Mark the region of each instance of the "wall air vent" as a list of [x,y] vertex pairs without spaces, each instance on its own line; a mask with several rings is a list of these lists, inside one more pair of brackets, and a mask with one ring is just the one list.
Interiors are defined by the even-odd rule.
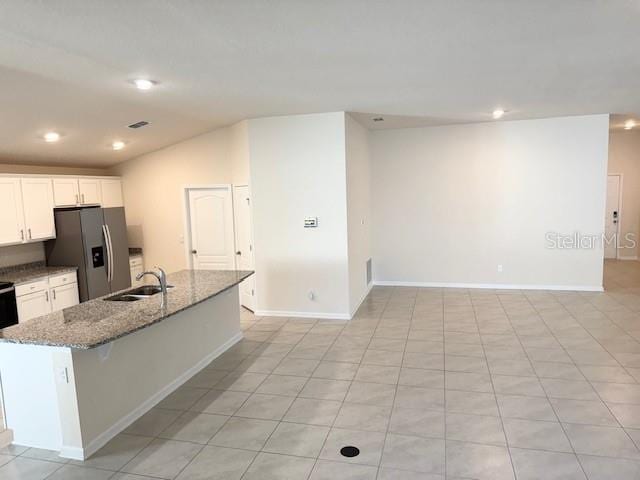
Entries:
[[139,128],[149,125],[149,122],[145,121],[139,121],[139,122],[128,125],[128,128],[136,129]]

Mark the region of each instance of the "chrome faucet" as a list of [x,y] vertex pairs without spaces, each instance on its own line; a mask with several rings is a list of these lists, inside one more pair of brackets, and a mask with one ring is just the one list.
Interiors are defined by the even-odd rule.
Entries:
[[155,277],[158,281],[161,289],[162,299],[161,308],[165,308],[166,304],[167,288],[166,275],[165,271],[161,268],[157,266],[154,267],[158,269],[158,272],[152,271],[146,271],[141,273],[136,276],[136,280],[140,280],[146,275],[151,275]]

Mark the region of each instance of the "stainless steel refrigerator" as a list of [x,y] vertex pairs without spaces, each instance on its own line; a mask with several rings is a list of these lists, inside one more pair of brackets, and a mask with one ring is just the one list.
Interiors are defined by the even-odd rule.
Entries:
[[109,208],[89,207],[85,208],[55,209],[56,238],[45,243],[47,266],[74,266],[78,268],[78,281],[80,301],[84,302],[131,286],[127,235],[124,208]]

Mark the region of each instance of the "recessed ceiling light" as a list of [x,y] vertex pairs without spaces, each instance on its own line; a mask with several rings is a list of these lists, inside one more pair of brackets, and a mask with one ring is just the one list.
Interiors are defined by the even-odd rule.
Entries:
[[131,82],[140,90],[148,90],[152,88],[152,87],[156,85],[156,82],[148,79],[144,79],[140,78],[141,79],[135,79]]
[[635,121],[630,119],[625,122],[624,127],[625,130],[629,130],[633,129],[636,125]]
[[60,134],[52,131],[50,132],[45,133],[43,137],[46,142],[51,143],[57,142],[60,138]]
[[493,119],[499,119],[505,114],[505,110],[500,108],[496,108],[492,113]]
[[114,150],[121,150],[125,147],[125,143],[122,141],[114,141],[112,144],[113,151]]

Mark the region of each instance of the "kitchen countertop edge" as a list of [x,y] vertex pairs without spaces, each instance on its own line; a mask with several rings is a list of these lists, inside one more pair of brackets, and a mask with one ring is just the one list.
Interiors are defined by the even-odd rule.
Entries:
[[[49,347],[70,348],[80,350],[88,350],[100,347],[114,341],[157,324],[164,320],[223,293],[236,286],[250,276],[254,274],[254,271],[245,271],[237,270],[238,277],[227,285],[219,289],[214,290],[201,298],[192,301],[175,310],[165,314],[161,314],[156,318],[144,324],[136,326],[98,341],[85,343],[63,342],[58,342],[43,340],[0,337],[0,343],[18,344]],[[102,302],[104,298],[100,298],[89,301],[92,302]],[[27,326],[28,323],[22,324]],[[15,327],[7,327],[10,329]]]

